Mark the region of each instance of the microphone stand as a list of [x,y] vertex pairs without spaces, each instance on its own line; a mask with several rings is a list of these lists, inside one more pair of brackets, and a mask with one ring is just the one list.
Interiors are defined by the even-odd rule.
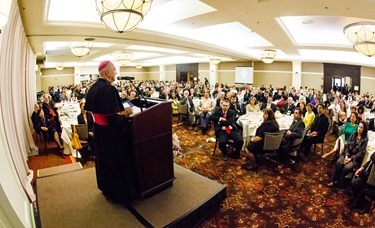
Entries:
[[144,96],[141,92],[138,87],[135,86],[132,80],[130,80],[131,85],[135,87],[138,94],[139,94],[138,96],[138,100],[140,104],[140,109],[142,113],[143,111],[143,105],[141,101],[141,96],[143,99],[148,106],[149,102]]

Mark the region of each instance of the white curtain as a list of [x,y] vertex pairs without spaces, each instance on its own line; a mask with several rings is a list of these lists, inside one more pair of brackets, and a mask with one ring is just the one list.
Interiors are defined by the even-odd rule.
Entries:
[[36,101],[35,80],[35,57],[28,43],[24,30],[18,8],[17,1],[13,1],[9,15],[8,23],[4,28],[1,42],[0,67],[0,102],[1,114],[0,119],[3,123],[3,129],[0,130],[4,132],[6,137],[5,145],[9,150],[9,152],[21,183],[28,194],[31,201],[35,201],[35,196],[30,183],[34,173],[28,168],[27,161],[27,156],[30,152],[30,147],[34,147],[30,125],[30,115],[32,108],[32,104]]

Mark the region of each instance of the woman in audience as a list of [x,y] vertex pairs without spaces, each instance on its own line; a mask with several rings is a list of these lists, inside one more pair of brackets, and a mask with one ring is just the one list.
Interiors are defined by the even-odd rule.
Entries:
[[[94,126],[93,115],[91,112],[84,110],[85,102],[81,102],[80,105],[81,113],[77,116],[77,120],[78,124],[87,124],[89,137],[88,142],[92,151],[95,148],[93,148]],[[80,152],[82,152],[81,150]],[[83,153],[82,155],[84,155]]]
[[350,136],[350,138],[345,147],[344,153],[340,156],[336,163],[336,169],[331,182],[327,184],[330,187],[335,186],[349,173],[356,170],[360,166],[363,159],[365,152],[366,154],[366,149],[368,141],[367,132],[368,130],[366,121],[361,121],[358,126],[357,131]]
[[37,112],[37,113],[39,117],[36,121],[36,129],[40,132],[42,133],[45,138],[45,140],[48,140],[52,138],[53,137],[55,141],[61,152],[63,152],[64,148],[61,144],[60,141],[59,136],[56,130],[55,122],[53,120],[45,118],[44,112],[43,109],[39,109]]
[[176,96],[176,92],[173,90],[172,89],[170,96],[169,101],[172,101],[172,114],[174,115],[178,115],[178,107],[179,101],[177,97]]
[[306,102],[302,100],[301,102],[300,100],[299,106],[301,110],[301,114],[303,118],[306,114],[307,110],[306,106]]
[[250,99],[251,95],[250,90],[248,87],[246,87],[244,95],[243,103],[246,103],[247,104]]
[[[358,127],[357,120],[358,122],[358,116],[357,112],[352,112],[350,118],[350,122],[346,122],[341,133],[341,135],[344,134],[345,136],[345,141],[344,139],[345,144],[349,139],[352,134],[357,131]],[[337,152],[340,141],[339,143],[339,137],[336,141],[334,148],[328,153],[322,155],[322,158],[326,158],[332,154],[338,153]]]
[[77,120],[78,124],[87,124],[88,126],[89,137],[90,136],[94,136],[94,131],[93,129],[94,125],[93,116],[91,112],[84,110],[85,102],[81,102],[80,105],[81,113],[77,116]]
[[258,112],[260,111],[260,107],[259,106],[256,98],[255,97],[251,97],[249,100],[249,104],[247,105],[246,106],[246,113],[254,112]]
[[246,163],[242,165],[242,167],[248,170],[253,170],[257,169],[257,163],[255,158],[254,155],[257,155],[262,152],[264,141],[264,137],[266,132],[278,132],[279,130],[279,126],[275,118],[274,112],[270,109],[266,108],[263,113],[263,123],[257,128],[256,132],[255,137],[252,137],[250,141],[245,150],[246,150],[246,158],[247,162]]
[[303,121],[305,124],[305,128],[309,130],[314,122],[315,118],[315,113],[311,110],[313,110],[313,106],[311,104],[307,104],[306,108],[306,112],[304,118],[303,117]]
[[364,112],[364,108],[361,104],[358,108],[358,119],[359,121],[364,120],[365,122],[366,118]]

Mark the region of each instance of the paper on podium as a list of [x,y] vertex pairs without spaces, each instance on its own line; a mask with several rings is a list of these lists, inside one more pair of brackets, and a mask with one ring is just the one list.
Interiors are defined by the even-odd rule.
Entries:
[[132,114],[129,116],[132,116],[136,114],[141,112],[141,109],[138,107],[132,104],[132,102],[128,101],[124,102],[123,101],[123,105],[125,109],[130,107],[132,110]]

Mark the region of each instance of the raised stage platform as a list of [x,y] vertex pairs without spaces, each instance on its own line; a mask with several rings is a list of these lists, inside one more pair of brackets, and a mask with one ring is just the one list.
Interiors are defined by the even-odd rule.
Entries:
[[[192,172],[175,164],[174,167],[175,179],[171,187],[149,198],[144,199],[140,199],[133,203],[130,210],[124,206],[107,200],[97,188],[94,168],[84,169],[43,177],[37,179],[37,214],[40,220],[42,228],[55,227],[143,227],[147,226],[158,227],[193,227],[199,224],[203,221],[211,214],[216,212],[219,208],[221,203],[226,197],[226,187],[216,182]],[[143,219],[136,218],[135,213],[138,213]]]

